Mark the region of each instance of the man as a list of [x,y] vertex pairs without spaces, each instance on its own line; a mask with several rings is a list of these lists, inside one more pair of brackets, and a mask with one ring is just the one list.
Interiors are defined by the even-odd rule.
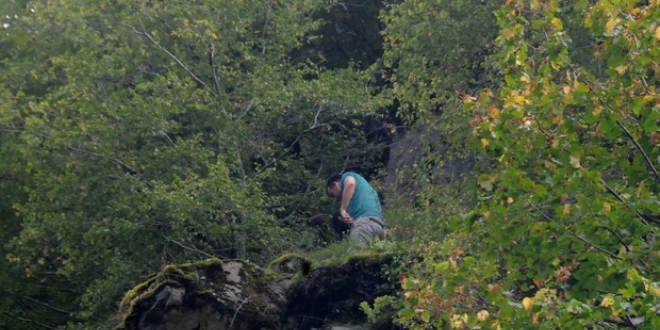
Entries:
[[351,227],[350,233],[350,237],[352,241],[362,248],[368,248],[373,240],[377,237],[381,240],[385,239],[384,225],[380,201],[377,193],[369,183],[360,175],[354,172],[349,171],[342,174],[334,174],[329,177],[327,183],[327,193],[330,197],[334,197],[336,201],[340,202],[340,218]]

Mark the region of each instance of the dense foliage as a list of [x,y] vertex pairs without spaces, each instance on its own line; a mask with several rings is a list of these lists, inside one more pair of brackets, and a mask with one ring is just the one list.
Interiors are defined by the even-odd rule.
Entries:
[[485,328],[594,329],[623,328],[656,329],[660,324],[657,316],[660,294],[657,230],[658,226],[658,134],[660,71],[657,60],[660,55],[660,4],[656,1],[577,1],[573,3],[558,1],[509,1],[494,13],[500,28],[496,41],[497,52],[491,58],[501,80],[494,87],[463,95],[465,110],[471,114],[475,148],[484,150],[493,164],[492,169],[478,174],[480,201],[470,213],[449,222],[453,232],[443,241],[434,240],[419,246],[425,262],[415,264],[402,282],[405,297],[399,317],[411,328]]
[[263,264],[285,251],[310,251],[332,242],[325,226],[311,227],[307,217],[336,211],[323,190],[327,174],[357,168],[383,191],[391,240],[379,246],[398,255],[399,265],[388,271],[400,276],[402,296],[381,298],[374,306],[362,306],[371,318],[395,308],[394,318],[406,328],[658,328],[659,270],[657,231],[659,221],[660,99],[660,1],[585,0],[473,1],[446,0],[351,1],[305,0],[295,1],[7,0],[0,3],[0,230],[2,240],[0,329],[101,329],[113,327],[117,301],[127,289],[164,265],[209,257],[247,258]]

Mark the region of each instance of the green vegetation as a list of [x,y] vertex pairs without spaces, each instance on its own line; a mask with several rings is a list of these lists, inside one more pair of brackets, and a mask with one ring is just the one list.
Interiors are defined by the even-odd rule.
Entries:
[[364,0],[235,1],[7,0],[0,2],[0,248],[1,329],[112,329],[123,294],[168,265],[191,263],[210,258],[245,259],[263,267],[282,255],[298,258],[311,268],[348,259],[353,254],[347,243],[331,240],[330,225],[312,226],[308,214],[335,212],[336,207],[324,194],[326,175],[352,168],[364,174],[383,192],[390,240],[365,253],[393,255],[394,263],[385,272],[400,279],[401,295],[384,297],[373,306],[361,306],[374,322],[386,314],[408,329],[660,328],[660,259],[657,233],[660,222],[660,124],[660,2],[611,0],[546,1]]

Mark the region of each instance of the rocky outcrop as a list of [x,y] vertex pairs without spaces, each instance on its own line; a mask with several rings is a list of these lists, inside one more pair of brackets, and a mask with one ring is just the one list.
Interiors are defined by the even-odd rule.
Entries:
[[120,322],[116,330],[141,330],[270,329],[365,329],[366,316],[361,312],[359,305],[363,300],[372,303],[376,297],[392,293],[393,285],[381,274],[381,266],[390,262],[390,256],[371,253],[366,253],[351,257],[341,262],[321,264],[311,262],[300,256],[288,255],[275,261],[265,269],[246,261],[212,259],[189,264],[167,266],[157,275],[128,292],[120,306]]

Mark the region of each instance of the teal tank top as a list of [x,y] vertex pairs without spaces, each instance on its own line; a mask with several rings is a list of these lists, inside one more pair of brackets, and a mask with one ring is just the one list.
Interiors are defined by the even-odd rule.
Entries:
[[340,182],[340,186],[343,192],[345,178],[350,176],[354,178],[356,182],[354,193],[348,207],[347,211],[352,218],[357,219],[361,217],[374,216],[383,219],[381,206],[377,191],[360,175],[354,172],[349,171],[342,174]]

